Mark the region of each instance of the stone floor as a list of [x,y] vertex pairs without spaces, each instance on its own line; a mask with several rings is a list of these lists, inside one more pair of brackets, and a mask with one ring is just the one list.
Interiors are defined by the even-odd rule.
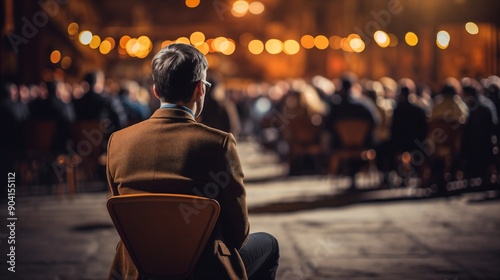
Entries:
[[[275,235],[280,243],[281,259],[277,278],[281,280],[316,279],[417,279],[455,280],[470,279],[500,279],[500,200],[496,199],[498,192],[466,194],[447,198],[423,198],[415,195],[414,190],[406,189],[367,191],[347,194],[342,191],[349,185],[344,179],[318,176],[307,176],[291,178],[283,177],[284,166],[274,163],[273,156],[267,155],[253,156],[252,147],[242,147],[244,168],[247,180],[247,198],[252,232],[265,231]],[[51,195],[25,195],[16,197],[15,262],[15,273],[8,271],[7,255],[10,251],[6,201],[0,205],[0,219],[5,225],[0,227],[0,279],[106,279],[119,237],[111,223],[105,208],[107,192],[84,192],[76,194],[73,199]]]

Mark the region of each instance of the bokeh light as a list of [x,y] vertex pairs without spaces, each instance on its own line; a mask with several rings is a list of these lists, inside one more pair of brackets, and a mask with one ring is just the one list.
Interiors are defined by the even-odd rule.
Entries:
[[186,6],[190,8],[194,8],[198,6],[200,4],[200,0],[186,0],[185,3]]
[[79,27],[78,23],[74,22],[73,22],[69,24],[67,30],[69,35],[76,35],[78,33],[79,29]]
[[302,36],[300,41],[302,46],[303,47],[307,49],[311,49],[315,46],[314,37],[310,35],[305,35],[303,36]]
[[418,43],[418,37],[415,33],[411,32],[407,32],[405,36],[405,40],[408,45],[411,46],[416,46]]
[[249,9],[249,5],[248,2],[240,0],[234,2],[232,7],[231,12],[235,17],[242,17],[247,13]]
[[251,53],[256,55],[262,53],[264,49],[264,45],[262,41],[258,40],[253,40],[249,42],[248,47],[248,48]]
[[212,48],[215,52],[220,52],[220,46],[223,42],[227,41],[227,38],[221,36],[216,38],[211,42],[211,46]]
[[61,63],[61,68],[66,70],[67,69],[71,66],[72,62],[72,59],[68,56],[64,56],[66,57],[62,58]]
[[230,55],[234,53],[236,47],[235,42],[230,39],[228,39],[224,41],[219,45],[220,52],[224,54],[225,55]]
[[390,42],[389,45],[390,47],[394,47],[398,45],[399,41],[396,35],[391,33],[389,34],[388,34]]
[[327,37],[323,35],[319,35],[314,38],[314,44],[318,49],[323,50],[329,47],[329,41]]
[[120,47],[124,49],[126,48],[127,41],[128,42],[131,38],[131,37],[127,35],[125,35],[121,37],[119,43]]
[[115,48],[116,44],[115,40],[113,39],[115,38],[109,37],[108,37],[104,39],[104,41],[108,41],[110,43],[111,49]]
[[52,52],[50,56],[50,61],[54,64],[58,63],[61,59],[61,54],[59,50],[56,50],[52,51]]
[[167,46],[171,44],[172,43],[174,42],[170,40],[165,40],[161,43],[161,47],[162,49]]
[[329,44],[332,49],[337,50],[341,49],[341,42],[342,38],[334,35],[329,38]]
[[210,49],[209,45],[205,42],[202,42],[202,43],[195,46],[197,49],[205,55],[207,55],[208,54]]
[[99,36],[97,35],[93,35],[90,44],[89,42],[89,46],[93,49],[97,49],[99,46],[101,42],[101,40]]
[[264,13],[265,8],[264,4],[258,1],[250,3],[249,8],[250,13],[257,15],[262,13],[263,11]]
[[349,52],[353,52],[352,48],[350,46],[350,42],[349,38],[345,37],[347,38],[342,38],[341,41],[341,47],[343,51]]
[[268,53],[273,54],[277,54],[283,51],[283,44],[280,40],[276,39],[269,39],[265,44],[265,48]]
[[379,30],[374,33],[374,39],[379,46],[383,48],[385,48],[389,46],[390,44],[390,39],[388,35],[388,34],[383,31]]
[[190,42],[189,38],[185,37],[179,37],[175,42],[175,43],[179,43],[190,44]]
[[112,45],[109,40],[106,39],[100,44],[99,49],[100,53],[103,54],[107,54],[111,51],[112,47]]
[[465,24],[465,28],[468,33],[472,35],[475,35],[479,33],[479,28],[477,24],[473,22],[468,22]]
[[92,36],[93,36],[91,32],[87,30],[83,30],[79,35],[79,40],[81,44],[86,45],[90,44],[90,43],[92,40]]
[[299,52],[300,48],[300,44],[295,40],[286,40],[283,45],[283,50],[285,54],[289,55],[293,55]]
[[349,40],[349,44],[351,48],[354,52],[360,53],[361,52],[365,49],[365,45],[364,41],[359,38],[351,38],[353,39]]
[[192,45],[196,46],[203,43],[205,40],[205,36],[202,32],[196,31],[190,35],[190,41]]
[[436,42],[437,46],[441,49],[446,49],[449,45],[451,37],[450,37],[449,33],[443,30],[442,30],[437,33]]

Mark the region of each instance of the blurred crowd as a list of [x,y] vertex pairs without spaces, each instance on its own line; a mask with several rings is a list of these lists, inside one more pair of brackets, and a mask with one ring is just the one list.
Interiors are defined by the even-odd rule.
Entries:
[[32,85],[16,84],[6,81],[2,82],[0,97],[0,130],[3,134],[0,141],[0,151],[2,158],[2,170],[16,170],[22,173],[19,177],[25,184],[49,184],[63,179],[66,171],[62,166],[70,163],[61,161],[61,166],[54,166],[54,162],[67,160],[57,155],[63,155],[74,161],[73,165],[88,164],[88,172],[81,172],[81,180],[102,179],[102,163],[99,171],[95,171],[99,156],[105,154],[107,139],[112,132],[149,118],[152,112],[159,107],[159,103],[146,88],[134,81],[124,80],[119,83],[111,79],[106,79],[102,71],[87,73],[81,82],[71,84],[61,80],[55,80]]
[[479,79],[465,77],[460,79],[446,78],[435,91],[425,84],[417,84],[409,78],[397,80],[386,77],[376,80],[360,79],[350,72],[341,77],[331,80],[321,76],[316,76],[308,80],[300,79],[281,81],[274,84],[251,84],[245,88],[228,92],[239,109],[243,135],[252,135],[267,148],[279,153],[283,161],[289,163],[289,175],[314,174],[342,174],[352,177],[352,188],[356,188],[354,177],[359,171],[374,172],[380,175],[380,185],[388,187],[407,185],[432,186],[432,191],[443,191],[458,188],[448,182],[462,181],[461,187],[496,183],[499,160],[497,141],[500,130],[499,119],[500,107],[500,79],[497,75]]
[[[358,172],[376,170],[381,178],[379,183],[387,187],[410,183],[411,179],[417,179],[418,185],[435,186],[439,192],[450,181],[475,179],[477,184],[496,183],[496,175],[500,165],[497,142],[500,131],[500,78],[496,76],[478,79],[470,78],[446,78],[436,90],[407,78],[397,81],[388,77],[377,80],[360,79],[350,72],[332,80],[321,76],[304,79],[292,79],[274,82],[223,81],[216,73],[210,72],[208,79],[214,86],[206,97],[204,110],[198,121],[216,128],[231,132],[242,140],[251,139],[261,144],[263,148],[277,153],[280,159],[289,165],[289,175],[316,174],[346,175],[353,178]],[[106,79],[103,72],[97,71],[87,74],[79,84],[56,80],[36,85],[27,85],[2,82],[0,99],[0,116],[2,167],[20,170],[26,184],[48,183],[56,179],[54,162],[72,163],[82,169],[80,179],[104,179],[106,140],[112,132],[146,119],[160,106],[150,89],[130,80],[117,81]],[[85,167],[86,157],[93,163]],[[356,187],[354,178],[351,187]]]

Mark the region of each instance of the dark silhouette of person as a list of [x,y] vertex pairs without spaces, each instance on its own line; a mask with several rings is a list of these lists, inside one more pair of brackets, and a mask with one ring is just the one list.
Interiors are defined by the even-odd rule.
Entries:
[[111,130],[116,130],[125,126],[126,122],[123,117],[119,117],[119,112],[125,112],[122,108],[117,108],[117,103],[105,97],[106,93],[104,91],[104,75],[100,70],[95,72],[91,72],[86,75],[84,79],[86,90],[81,98],[74,101],[74,105],[78,122],[79,121],[95,121],[110,120]]
[[221,79],[218,74],[211,73],[209,71],[207,80],[212,84],[212,89],[205,98],[204,109],[200,116],[200,122],[208,126],[216,128],[227,132],[231,132],[237,139],[240,128],[240,122],[236,107],[235,105],[226,95],[225,89],[221,83]]
[[466,178],[475,178],[479,177],[484,180],[488,180],[489,168],[493,164],[494,160],[492,136],[494,135],[497,122],[497,113],[495,108],[493,102],[485,97],[480,93],[481,87],[478,81],[470,78],[465,78],[461,81],[463,92],[464,100],[469,109],[469,116],[464,128],[462,137],[461,154],[461,159],[463,162],[463,170]]
[[[18,95],[16,85],[6,81],[1,82],[0,95],[0,131],[5,132],[0,138],[0,167],[3,174],[7,174],[7,172],[14,172],[14,163],[20,156],[23,148],[23,137],[22,133],[26,119],[16,110],[18,109],[16,99]],[[0,196],[0,197],[4,197],[4,195]]]
[[357,77],[351,73],[347,73],[341,78],[342,86],[341,90],[339,91],[330,98],[329,102],[330,111],[326,118],[326,127],[332,134],[332,147],[338,147],[342,144],[338,140],[335,130],[333,130],[333,126],[338,120],[351,119],[366,120],[370,125],[370,131],[366,140],[366,146],[369,147],[373,145],[373,130],[376,124],[380,122],[380,117],[375,106],[371,100],[360,93],[354,94],[353,90],[353,86],[357,81]]
[[[330,107],[330,111],[327,115],[325,121],[325,126],[331,135],[331,142],[330,146],[333,158],[338,150],[351,146],[351,143],[342,143],[340,134],[336,127],[337,122],[344,120],[358,120],[365,121],[368,125],[363,147],[357,147],[357,149],[368,149],[374,146],[374,142],[373,134],[375,126],[380,122],[380,117],[372,100],[362,94],[359,88],[355,88],[354,85],[357,84],[357,78],[354,74],[348,73],[341,78],[342,83],[342,87],[340,91],[332,96],[329,103]],[[347,167],[347,174],[351,179],[351,185],[349,190],[356,190],[355,179],[355,175],[360,169],[363,163],[362,158],[352,157],[348,157],[346,164],[341,164],[345,170]],[[335,170],[338,164],[334,164],[332,168]]]
[[[396,160],[395,156],[401,155],[401,153],[407,152],[416,157],[415,151],[419,151],[418,143],[422,143],[426,138],[428,129],[426,112],[421,105],[417,103],[416,88],[414,83],[411,79],[405,78],[398,81],[399,89],[396,106],[393,112],[393,118],[391,126],[391,139],[392,159],[388,162],[397,162],[400,164],[402,163],[394,160]],[[426,158],[417,158],[419,159],[413,159],[412,162],[423,162]],[[411,172],[421,167],[414,164]],[[400,171],[398,166],[392,166],[392,169]],[[426,156],[422,153],[418,153],[418,157]],[[411,175],[413,174],[398,174],[401,176]]]
[[64,83],[55,80],[47,83],[48,96],[44,99],[40,99],[36,102],[34,102],[30,108],[33,121],[34,120],[38,120],[53,121],[56,125],[56,133],[55,133],[51,149],[58,152],[64,151],[67,139],[70,137],[70,126],[76,119],[76,115],[71,98],[70,92],[69,94]]

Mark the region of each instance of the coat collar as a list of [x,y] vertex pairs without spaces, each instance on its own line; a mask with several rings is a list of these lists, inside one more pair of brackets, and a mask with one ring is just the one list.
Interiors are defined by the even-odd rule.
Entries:
[[182,110],[173,108],[160,108],[155,111],[151,117],[151,119],[156,118],[168,118],[185,119],[196,122],[192,115]]

